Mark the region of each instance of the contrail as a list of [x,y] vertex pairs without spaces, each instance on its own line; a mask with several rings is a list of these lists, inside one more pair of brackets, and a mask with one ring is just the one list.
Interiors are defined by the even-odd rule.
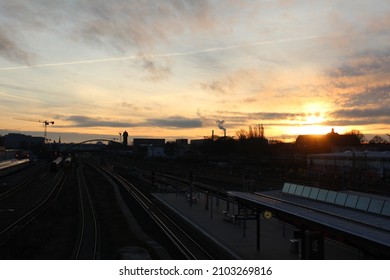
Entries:
[[[244,48],[248,48],[256,46],[267,45],[281,43],[306,40],[318,38],[318,36],[311,36],[309,37],[304,37],[279,40],[266,41],[244,44],[221,47],[210,48],[185,52],[168,53],[147,55],[146,57],[151,58],[173,57],[194,55],[204,53],[208,53],[229,50]],[[0,67],[0,71],[13,70],[29,69],[47,67],[65,66],[69,65],[88,64],[110,62],[141,59],[143,56],[132,55],[134,56],[128,56],[116,57],[97,59],[88,60],[84,60],[65,62],[51,63],[31,65],[18,66],[6,67]]]
[[63,66],[69,65],[86,64],[98,63],[109,62],[125,60],[132,60],[140,58],[136,56],[129,56],[127,57],[106,58],[100,59],[88,60],[84,60],[65,62],[52,63],[42,64],[33,65],[27,66],[29,65],[22,66],[6,67],[2,67],[1,66],[0,71],[9,70],[27,69],[36,68],[46,67]]

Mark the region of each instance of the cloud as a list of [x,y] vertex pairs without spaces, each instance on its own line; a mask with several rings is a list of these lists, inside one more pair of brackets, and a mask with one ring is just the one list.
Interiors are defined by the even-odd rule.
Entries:
[[[255,88],[257,89],[262,87],[262,82],[260,79],[260,75],[257,70],[253,69],[248,69],[244,70],[238,70],[223,77],[219,79],[207,82],[201,83],[200,84],[201,89],[205,90],[211,93],[218,95],[232,95],[243,92],[248,93],[247,91],[251,92]],[[253,101],[247,97],[243,99],[249,102]]]
[[344,100],[342,105],[347,108],[366,107],[370,107],[375,106],[375,107],[379,104],[383,104],[390,107],[390,84],[381,86],[367,88],[366,90],[353,94],[347,95]]
[[380,106],[373,108],[364,108],[344,109],[340,109],[329,113],[329,118],[330,120],[325,123],[331,125],[368,125],[384,123],[390,123],[390,115],[389,111],[388,106]]
[[344,109],[347,111],[338,111],[341,112],[350,113],[357,112],[370,114],[364,109],[370,110],[379,106],[385,106],[390,107],[390,52],[387,50],[382,52],[376,51],[362,53],[358,55],[350,57],[339,66],[326,71],[325,79],[329,85],[324,87],[328,91],[330,100],[334,103],[336,109]]
[[[152,59],[159,59],[173,57],[188,56],[192,56],[196,55],[237,49],[244,48],[253,47],[261,45],[276,44],[284,42],[296,41],[303,40],[307,40],[313,37],[304,37],[302,38],[295,38],[284,40],[278,40],[255,42],[247,44],[242,44],[211,48],[202,49],[198,49],[191,51],[181,52],[165,53],[142,55],[136,55],[113,57],[84,60],[65,61],[48,63],[36,64],[28,66],[20,66],[0,67],[0,71],[9,70],[27,69],[31,68],[50,67],[73,65],[103,63],[110,62],[131,60],[136,61],[145,59],[147,63]],[[157,69],[159,68],[163,70],[167,73],[171,70],[167,67],[158,66]],[[206,59],[209,63],[213,59],[211,56]],[[202,84],[207,88],[207,83]]]
[[388,35],[388,31],[390,27],[390,17],[388,13],[384,14],[386,15],[377,16],[377,17],[371,19],[368,23],[368,32],[372,32],[379,33],[383,32]]
[[73,124],[69,125],[65,125],[61,126],[57,125],[57,127],[85,127],[83,128],[90,127],[130,127],[135,126],[130,122],[124,121],[120,121],[108,120],[101,118],[96,118],[85,116],[80,115],[62,116],[58,115],[53,118],[58,119],[60,119],[65,121],[69,121]]
[[[218,29],[221,33],[219,22],[226,20],[230,22],[234,20],[221,14],[217,15],[220,11],[211,1],[170,0],[162,1],[125,0],[105,1],[86,0],[80,1],[56,1],[42,0],[30,1],[27,5],[25,0],[14,0],[12,1],[1,1],[0,8],[0,55],[10,60],[20,63],[30,64],[31,54],[22,47],[20,43],[23,36],[28,39],[36,32],[51,34],[57,36],[61,31],[61,39],[72,39],[76,42],[83,42],[92,43],[104,49],[113,49],[122,53],[127,53],[136,49],[149,52],[158,44],[170,44],[170,40],[174,37],[200,31]],[[227,5],[235,2],[228,1]],[[48,46],[42,46],[45,50]]]
[[[209,36],[221,36],[232,32],[234,24],[240,21],[243,17],[248,18],[248,14],[258,10],[259,5],[250,1],[226,0],[222,1],[202,0],[203,1],[183,0],[150,1],[136,0],[119,0],[108,2],[102,1],[97,5],[95,0],[86,0],[76,13],[78,24],[74,30],[75,38],[100,45],[112,47],[122,52],[126,52],[133,47],[144,50],[152,50],[157,44],[170,45],[173,38],[180,38],[180,36],[189,36],[200,33],[205,33]],[[314,36],[304,38],[282,39],[276,41],[281,42],[297,41],[315,38]],[[228,46],[226,49],[232,49],[245,46]],[[260,41],[257,45],[265,45],[266,43]],[[223,47],[209,50],[213,51],[223,49]],[[274,39],[267,43],[275,43]],[[248,44],[249,47],[256,44]]]
[[154,61],[152,57],[148,57],[147,55],[141,55],[139,60],[134,61],[139,68],[147,73],[147,77],[152,80],[155,81],[163,80],[171,75],[171,69],[169,68],[167,60],[165,58],[165,65],[162,65],[164,61],[163,62],[161,58],[159,61],[155,60]]
[[311,116],[311,114],[301,113],[295,113],[275,112],[259,112],[257,113],[250,113],[248,116],[253,119],[272,120],[301,120],[305,118],[307,116]]
[[341,78],[360,77],[380,73],[385,73],[390,74],[390,51],[385,53],[376,53],[362,54],[355,56],[351,59],[339,67],[328,71],[328,76],[331,78]]
[[14,41],[9,37],[7,33],[8,33],[4,28],[0,27],[0,56],[1,56],[13,62],[26,64],[30,64],[32,60],[33,56],[32,54],[22,48]]
[[313,114],[300,113],[278,112],[251,112],[229,111],[218,111],[211,113],[198,111],[198,116],[205,120],[204,123],[210,126],[215,125],[215,120],[223,119],[228,125],[232,127],[245,126],[252,124],[259,124],[261,123],[269,125],[278,126],[287,126],[296,125],[296,122],[300,122],[305,121],[307,117],[311,116]]
[[98,6],[95,1],[84,1],[83,10],[85,14],[85,20],[81,24],[76,31],[80,37],[88,41],[100,44],[110,45],[120,51],[124,52],[130,47],[152,48],[157,43],[167,43],[172,36],[199,30],[213,28],[217,17],[213,16],[215,12],[213,6],[207,1],[188,1],[182,0],[160,1],[146,1],[136,0],[130,1],[119,0],[112,2],[101,1]]
[[109,120],[97,117],[92,117],[79,115],[64,116],[58,115],[53,118],[58,119],[65,121],[71,122],[71,125],[56,126],[59,127],[118,127],[124,128],[127,127],[153,127],[176,128],[198,128],[203,126],[202,121],[197,118],[188,118],[180,116],[172,116],[164,118],[150,118],[143,121],[134,122],[121,120]]
[[328,121],[327,124],[332,125],[362,125],[385,124],[390,124],[390,84],[385,85],[369,87],[362,91],[344,95],[337,99],[340,109],[329,112],[327,117]]
[[1,1],[0,6],[2,13],[2,20],[8,21],[12,21],[19,26],[29,27],[31,29],[46,27],[48,19],[52,23],[58,22],[62,15],[69,15],[69,8],[72,9],[72,5],[65,2],[68,1],[63,1],[41,0],[29,1],[27,5],[25,0],[14,0],[10,1]]
[[220,95],[227,95],[234,94],[235,92],[235,88],[234,81],[228,78],[222,81],[214,81],[207,83],[200,83],[200,87],[204,90]]
[[[124,102],[123,102],[119,104],[119,107],[124,108],[127,110],[128,108],[131,111],[138,111],[142,108],[141,107],[132,103]],[[144,109],[146,109],[145,107]]]

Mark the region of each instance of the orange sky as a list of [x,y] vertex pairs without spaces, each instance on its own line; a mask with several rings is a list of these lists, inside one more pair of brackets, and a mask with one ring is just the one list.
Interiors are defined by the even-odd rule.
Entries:
[[15,0],[0,4],[0,133],[31,131],[43,132],[43,124],[18,119],[47,120],[56,122],[48,128],[50,138],[56,139],[62,134],[62,141],[73,141],[90,137],[85,133],[115,137],[126,129],[131,137],[198,138],[211,134],[211,129],[222,135],[217,125],[217,120],[223,120],[229,136],[234,136],[236,131],[254,124],[263,124],[267,138],[291,140],[300,134],[327,133],[333,128],[340,133],[356,129],[369,136],[390,134],[390,44],[390,3],[386,1],[189,1],[131,1],[117,0],[108,2],[80,1],[47,4],[44,0],[33,1]]

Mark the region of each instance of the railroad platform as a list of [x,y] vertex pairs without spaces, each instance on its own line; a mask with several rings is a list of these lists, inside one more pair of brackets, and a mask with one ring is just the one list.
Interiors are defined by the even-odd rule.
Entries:
[[257,225],[256,220],[239,221],[233,218],[233,215],[238,213],[238,208],[236,204],[228,203],[221,199],[215,197],[209,198],[207,204],[206,193],[194,192],[192,204],[187,193],[181,192],[177,193],[155,193],[152,195],[163,204],[177,214],[234,254],[238,259],[280,259],[285,260],[296,259],[300,259],[297,242],[292,242],[293,231],[298,229],[288,224],[274,219],[265,219],[261,216],[260,223],[260,249],[257,251],[257,237],[256,239]]

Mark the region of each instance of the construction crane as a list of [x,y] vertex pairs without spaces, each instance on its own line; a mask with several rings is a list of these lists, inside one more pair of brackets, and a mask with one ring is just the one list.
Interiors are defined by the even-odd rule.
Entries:
[[46,144],[47,140],[47,126],[51,124],[54,125],[54,121],[50,121],[44,120],[45,121],[33,119],[21,118],[14,118],[14,119],[26,121],[37,122],[43,123],[44,127],[44,140]]

